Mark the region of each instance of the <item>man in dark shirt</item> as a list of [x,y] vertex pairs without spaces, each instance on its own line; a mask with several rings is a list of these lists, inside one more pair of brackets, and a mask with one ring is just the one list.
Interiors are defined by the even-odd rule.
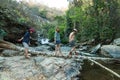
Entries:
[[28,50],[30,42],[30,34],[32,34],[35,30],[32,28],[30,28],[29,31],[26,32],[24,36],[20,39],[17,41],[22,41],[22,43],[25,48],[25,54],[24,54],[26,58],[30,58],[30,56],[28,54]]

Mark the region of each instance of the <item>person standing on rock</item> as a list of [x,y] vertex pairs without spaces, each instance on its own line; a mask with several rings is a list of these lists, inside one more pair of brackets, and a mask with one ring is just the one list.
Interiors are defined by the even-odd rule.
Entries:
[[72,29],[74,30],[70,33],[69,38],[69,44],[72,48],[69,53],[69,56],[72,56],[72,53],[75,52],[76,54],[75,49],[76,49],[75,40],[75,36],[77,32],[77,29]]
[[54,37],[55,47],[55,55],[61,55],[62,56],[61,50],[60,47],[61,40],[60,37],[60,30],[58,26],[55,31]]
[[24,35],[21,39],[18,39],[18,41],[22,41],[22,43],[25,49],[25,52],[24,50],[25,53],[24,52],[25,57],[26,58],[30,58],[29,53],[28,55],[28,50],[30,43],[30,34],[31,34],[36,31],[32,28],[30,28]]

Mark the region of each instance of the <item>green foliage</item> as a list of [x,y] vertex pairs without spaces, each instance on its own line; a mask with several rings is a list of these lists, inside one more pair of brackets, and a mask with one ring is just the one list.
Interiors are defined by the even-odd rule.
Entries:
[[[68,35],[74,27],[78,29],[78,32],[77,37],[78,41],[83,40],[87,40],[95,38],[97,38],[102,41],[102,40],[111,39],[114,37],[115,33],[115,32],[119,31],[120,27],[118,26],[120,26],[119,21],[120,23],[120,9],[119,11],[120,4],[120,0],[74,0],[72,5],[68,7],[70,8],[69,9],[66,13],[66,17],[65,15],[61,16],[58,16],[54,15],[52,11],[54,11],[54,9],[50,11],[46,9],[45,8],[41,9],[37,7],[39,6],[29,6],[28,4],[24,3],[17,3],[16,1],[12,0],[1,0],[0,7],[0,27],[8,26],[12,27],[13,25],[17,23],[22,25],[23,23],[27,25],[34,26],[35,26],[40,29],[43,33],[47,32],[49,32],[44,35],[45,37],[49,37],[49,39],[53,40],[54,38],[55,26],[61,27],[60,28],[60,33],[62,41],[62,43],[67,43],[68,41]],[[52,21],[47,21],[48,19]],[[60,14],[62,13],[60,12],[58,13]],[[50,22],[50,23],[46,23],[49,22]],[[55,12],[57,13],[59,12]],[[51,23],[52,22],[52,25]]]
[[39,15],[39,10],[38,6],[32,6],[34,7],[30,7],[31,12],[30,10],[30,12],[35,15]]
[[105,27],[101,30],[100,35],[100,39],[104,40],[105,39],[111,39],[113,36],[114,35],[112,29],[108,27]]
[[[63,43],[68,43],[68,38],[65,38],[65,26],[59,26],[60,30],[60,35],[62,44]],[[48,32],[49,39],[53,41],[54,39],[55,28],[57,27],[53,27],[49,29]]]
[[65,44],[68,43],[68,38],[65,37],[65,31],[66,27],[64,26],[59,26],[60,30],[61,42]]
[[27,20],[23,17],[24,18],[20,17],[22,18],[18,18],[18,22],[21,23],[27,22],[25,21]]
[[[43,25],[43,27],[41,27],[41,32],[45,34],[42,35],[45,37],[47,37],[51,40],[55,39],[54,38],[53,34],[54,36],[54,31],[55,25],[46,23],[46,24]],[[47,32],[47,33],[46,34],[46,32]]]
[[[97,38],[102,41],[102,40],[111,39],[112,39],[115,33],[114,29],[118,27],[117,17],[120,17],[120,15],[117,14],[119,14],[116,9],[118,8],[118,1],[112,0],[108,1],[110,0],[91,0],[91,3],[90,1],[86,1],[86,2],[83,0],[77,0],[79,2],[75,2],[74,6],[71,6],[69,10],[68,10],[66,14],[67,14],[66,16],[67,24],[67,28],[71,30],[75,27],[76,28],[77,28],[79,32],[77,36],[77,39],[80,40],[87,40],[95,38]],[[80,6],[76,5],[78,4],[82,4]],[[73,0],[75,1],[77,1],[75,0]]]
[[[18,24],[23,25],[24,23],[26,27],[29,26],[33,26],[34,24],[34,27],[39,28],[44,24],[47,22],[41,18],[44,17],[45,19],[46,13],[44,10],[43,12],[41,11],[40,13],[39,8],[38,6],[30,6],[27,4],[23,2],[19,3],[15,2],[17,1],[11,0],[1,0],[2,3],[0,3],[0,14],[1,12],[0,19],[1,19],[0,22],[1,22],[0,25],[3,26],[8,26],[13,27],[14,24]],[[42,13],[42,15],[39,14]],[[5,22],[7,23],[2,23]]]
[[6,24],[5,21],[1,21],[0,23],[0,27],[3,26],[7,25]]
[[54,39],[55,27],[53,27],[49,29],[48,33],[48,37],[52,42]]
[[66,23],[66,21],[65,16],[56,16],[55,15],[54,20],[57,21],[57,25],[62,25],[63,27]]
[[41,10],[43,11],[39,11],[39,16],[41,16],[43,18],[47,18],[46,15],[47,15],[47,11],[45,10]]
[[68,40],[65,36],[66,22],[65,16],[55,16],[57,17],[53,17],[55,18],[53,19],[57,21],[56,25],[55,23],[53,27],[50,27],[46,26],[46,29],[48,29],[48,33],[49,37],[50,40],[54,40],[54,38],[55,28],[58,27],[60,28],[60,32],[61,40],[62,43],[67,43],[68,41]]
[[53,19],[55,20],[59,23],[53,25],[55,25],[55,26],[51,26],[51,27],[46,26],[46,30],[47,28],[48,30],[49,39],[54,40],[54,36],[55,30],[56,27],[59,27],[60,31],[61,41],[63,43],[67,43],[68,41],[68,40],[65,36],[66,22],[65,16],[57,16]]
[[84,14],[84,10],[83,12],[82,9],[78,7],[73,7],[75,8],[71,8],[69,13],[69,17],[74,21],[72,22],[77,22],[82,21],[83,18],[82,18]]
[[3,39],[4,35],[5,37],[7,33],[2,29],[0,29],[0,39]]

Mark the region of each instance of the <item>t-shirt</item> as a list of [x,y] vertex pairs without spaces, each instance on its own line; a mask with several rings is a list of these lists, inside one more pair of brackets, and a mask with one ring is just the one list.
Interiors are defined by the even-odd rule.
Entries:
[[23,38],[22,42],[26,42],[28,44],[30,41],[30,33],[28,32],[26,32]]
[[55,31],[54,38],[57,40],[55,41],[60,41],[60,33],[56,32]]

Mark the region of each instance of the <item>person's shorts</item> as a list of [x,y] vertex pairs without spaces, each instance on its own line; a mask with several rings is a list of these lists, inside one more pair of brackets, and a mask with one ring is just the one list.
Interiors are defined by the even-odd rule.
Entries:
[[56,44],[60,44],[61,42],[62,41],[58,40],[54,43]]
[[29,46],[26,42],[22,42],[22,43],[25,48],[29,48]]
[[69,46],[72,47],[76,46],[75,45],[75,41],[74,40],[70,42],[69,41]]

